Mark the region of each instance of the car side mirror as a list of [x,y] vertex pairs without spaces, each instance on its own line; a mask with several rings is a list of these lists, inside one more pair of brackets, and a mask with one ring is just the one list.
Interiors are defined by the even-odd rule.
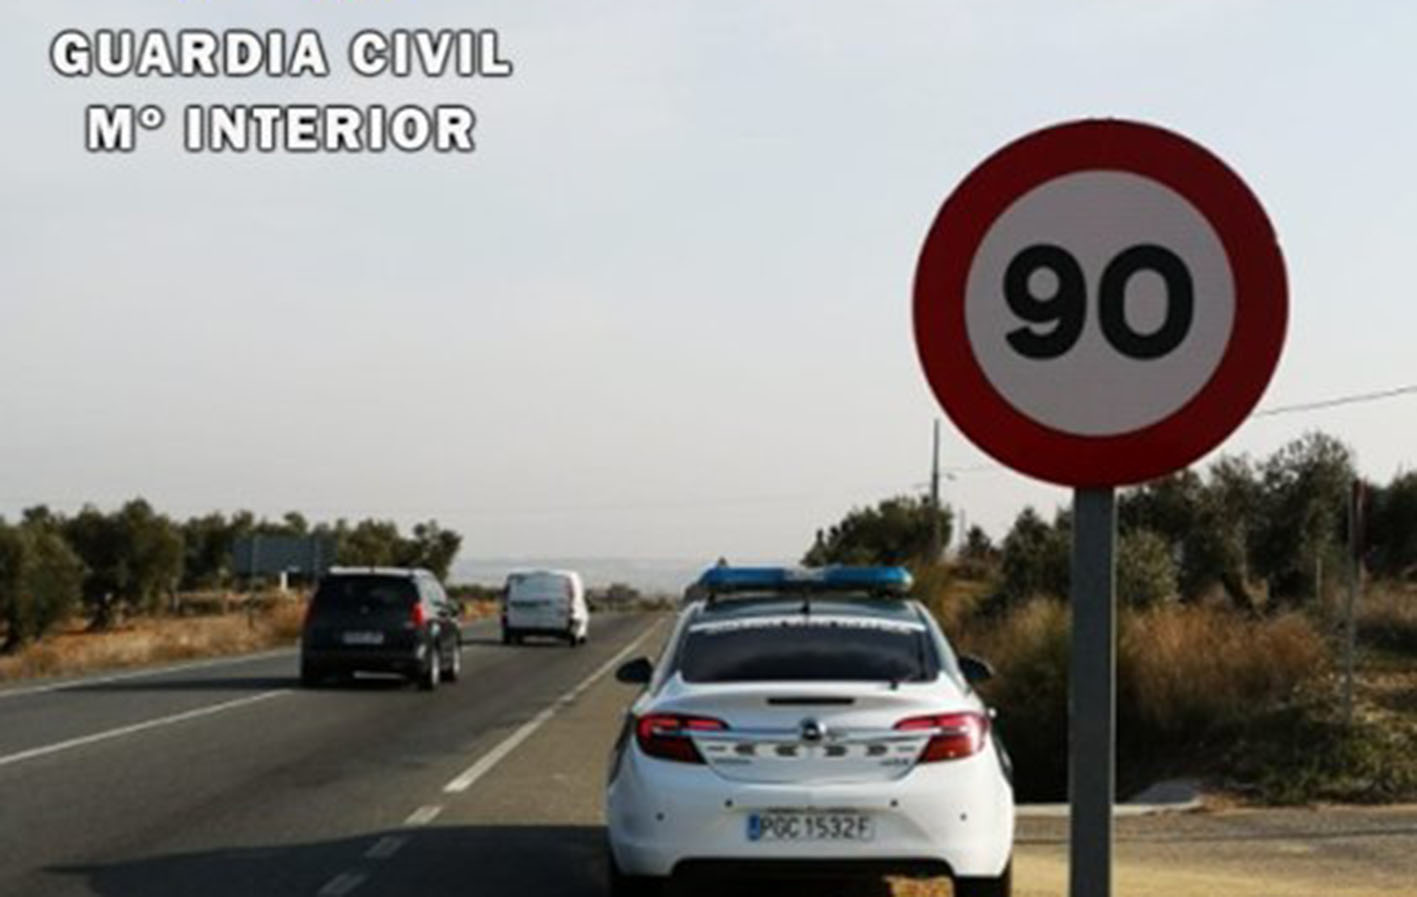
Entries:
[[986,681],[995,677],[995,669],[985,660],[969,655],[961,655],[959,658],[960,668],[965,680],[971,685]]
[[622,683],[633,684],[649,684],[653,674],[653,665],[650,660],[644,657],[639,657],[622,664],[616,671],[616,679]]

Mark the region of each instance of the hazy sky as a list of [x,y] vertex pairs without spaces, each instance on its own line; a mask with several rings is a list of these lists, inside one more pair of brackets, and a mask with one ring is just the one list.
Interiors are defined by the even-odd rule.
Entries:
[[[0,210],[0,513],[43,501],[68,510],[89,499],[108,507],[139,493],[175,515],[241,508],[335,516],[435,517],[465,533],[465,556],[794,557],[845,509],[923,484],[936,405],[919,371],[910,330],[910,288],[919,244],[942,199],[973,166],[1003,143],[1046,124],[1093,115],[1143,119],[1186,133],[1229,161],[1262,199],[1281,239],[1292,285],[1287,351],[1263,404],[1270,406],[1417,383],[1417,304],[1408,267],[1417,235],[1416,6],[1401,3],[1195,2],[1102,3],[826,2],[432,2],[428,0],[7,2],[0,29],[0,83],[5,91]],[[480,115],[474,155],[186,156],[173,129],[143,136],[136,154],[97,157],[82,150],[83,108],[92,103],[300,102],[468,102]],[[48,44],[63,27],[319,27],[337,72],[330,79],[62,79],[48,68]],[[357,79],[347,74],[343,46],[359,27],[496,27],[517,71],[511,79]],[[1365,473],[1383,480],[1417,461],[1417,397],[1247,422],[1222,449],[1264,454],[1311,427],[1350,442]],[[944,463],[962,469],[944,495],[998,537],[1026,502],[1050,509],[1068,493],[997,469],[947,424]]]

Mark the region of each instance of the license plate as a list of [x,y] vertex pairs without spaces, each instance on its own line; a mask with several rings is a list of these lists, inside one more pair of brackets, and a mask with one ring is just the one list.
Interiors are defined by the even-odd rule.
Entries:
[[749,815],[747,821],[747,836],[749,841],[871,841],[874,836],[874,818],[864,813],[823,811],[768,811]]
[[381,645],[384,641],[384,634],[380,632],[349,631],[342,634],[342,640],[345,645]]

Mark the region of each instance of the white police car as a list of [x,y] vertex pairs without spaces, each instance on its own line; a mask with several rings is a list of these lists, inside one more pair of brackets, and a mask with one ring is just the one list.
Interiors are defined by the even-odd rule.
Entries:
[[991,714],[971,684],[989,675],[987,663],[956,656],[932,617],[906,594],[911,580],[905,569],[840,567],[821,570],[718,567],[704,572],[695,599],[683,609],[657,665],[642,657],[620,667],[617,678],[647,686],[632,706],[612,755],[606,798],[612,894],[652,893],[670,875],[710,869],[816,874],[948,874],[958,895],[1009,895],[1014,811],[1007,755],[992,731]]

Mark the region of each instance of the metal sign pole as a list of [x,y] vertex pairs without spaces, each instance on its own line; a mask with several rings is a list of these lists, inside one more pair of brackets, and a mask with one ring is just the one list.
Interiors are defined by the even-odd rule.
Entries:
[[1070,897],[1110,897],[1112,890],[1113,805],[1115,786],[1115,547],[1116,521],[1114,488],[1077,488],[1074,493],[1071,580],[1071,644],[1069,697],[1070,737]]

